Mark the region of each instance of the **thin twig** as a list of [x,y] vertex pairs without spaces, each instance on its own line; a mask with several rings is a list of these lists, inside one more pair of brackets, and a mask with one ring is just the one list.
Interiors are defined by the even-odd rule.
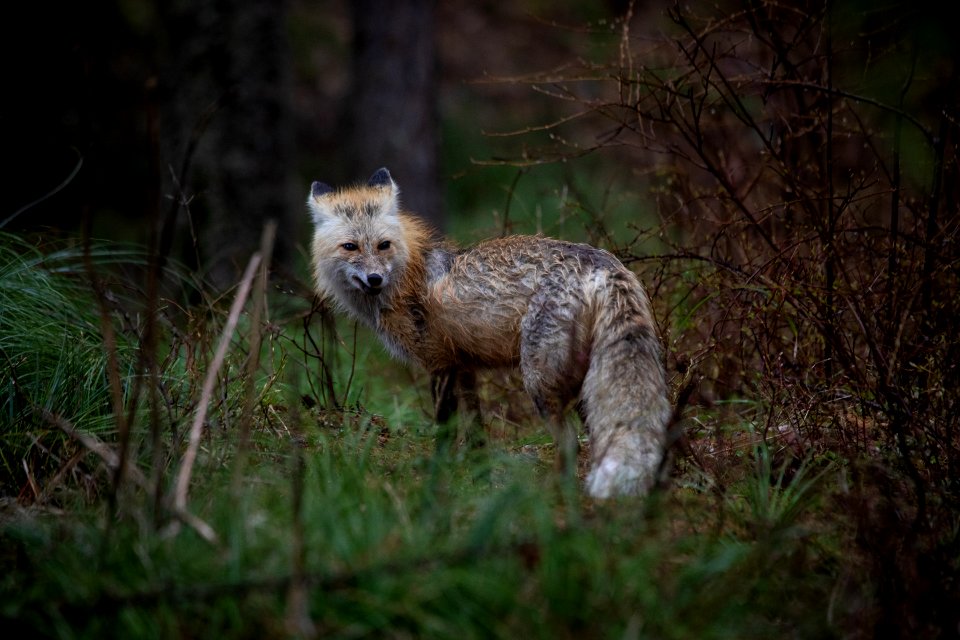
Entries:
[[107,358],[107,372],[110,389],[111,405],[118,433],[120,449],[119,460],[115,470],[110,497],[111,512],[116,506],[116,499],[127,467],[126,460],[129,452],[130,436],[129,423],[125,416],[122,386],[120,374],[116,334],[111,317],[103,284],[95,270],[91,254],[91,217],[87,215],[83,227],[83,243],[84,263],[99,310],[101,335]]
[[245,466],[251,428],[254,401],[253,378],[259,366],[261,343],[261,320],[266,302],[265,297],[267,281],[269,277],[269,269],[276,229],[276,221],[270,220],[265,225],[261,236],[260,255],[263,256],[254,289],[249,338],[249,352],[245,374],[243,406],[240,421],[240,430],[232,484],[235,493],[239,488]]
[[175,490],[174,509],[182,518],[186,513],[186,507],[189,484],[198,449],[207,410],[211,400],[218,372],[224,361],[229,344],[240,314],[249,292],[255,272],[261,261],[260,253],[254,253],[250,260],[241,281],[213,360],[207,371],[200,398],[191,428],[187,450],[184,455],[178,475]]
[[[78,431],[70,421],[43,408],[34,406],[34,409],[45,422],[59,429],[90,452],[96,454],[110,471],[116,471],[119,467],[121,458],[112,448],[91,434]],[[142,487],[147,487],[147,480],[136,467],[128,467],[126,472],[133,481]]]
[[69,185],[79,172],[83,164],[83,157],[79,150],[74,147],[71,147],[78,157],[76,164],[68,176],[58,185],[44,195],[25,205],[0,222],[0,228],[6,227],[5,226],[24,212],[41,203],[54,195]]

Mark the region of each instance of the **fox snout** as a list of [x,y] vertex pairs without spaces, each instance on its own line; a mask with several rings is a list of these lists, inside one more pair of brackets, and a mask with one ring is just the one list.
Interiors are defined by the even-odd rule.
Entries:
[[385,279],[380,273],[370,273],[363,275],[354,275],[353,278],[355,283],[359,285],[359,288],[369,295],[377,295],[381,293]]

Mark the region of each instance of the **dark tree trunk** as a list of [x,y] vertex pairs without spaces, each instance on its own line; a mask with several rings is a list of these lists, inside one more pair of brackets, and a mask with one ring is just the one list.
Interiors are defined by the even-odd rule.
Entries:
[[[168,169],[163,177],[167,194],[194,198],[189,206],[199,243],[199,265],[217,287],[231,285],[258,244],[264,223],[271,218],[278,222],[274,261],[285,262],[296,239],[291,184],[294,173],[292,122],[290,105],[291,67],[287,38],[287,2],[283,0],[203,0],[167,5],[164,21],[171,38],[168,43],[171,68],[162,73],[164,110],[161,119],[163,156],[183,186],[178,186]],[[184,246],[182,254],[193,258],[193,247]],[[185,232],[186,217],[181,213],[180,224]]]
[[435,0],[355,0],[351,5],[354,33],[351,91],[344,111],[344,122],[347,133],[344,151],[352,173],[358,179],[362,179],[382,165],[388,167],[401,189],[401,199],[407,209],[419,214],[438,228],[443,228],[442,198],[439,185],[439,123],[437,99],[437,65],[435,35]]

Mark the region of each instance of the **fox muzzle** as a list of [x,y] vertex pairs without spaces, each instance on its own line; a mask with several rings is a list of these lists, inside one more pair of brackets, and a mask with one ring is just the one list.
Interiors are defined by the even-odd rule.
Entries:
[[364,278],[358,276],[354,276],[354,280],[364,292],[370,295],[379,295],[381,292],[384,279],[380,274],[375,273],[369,274]]

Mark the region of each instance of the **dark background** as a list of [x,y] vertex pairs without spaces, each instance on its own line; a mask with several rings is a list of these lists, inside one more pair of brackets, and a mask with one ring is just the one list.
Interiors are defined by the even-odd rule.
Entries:
[[[446,218],[444,185],[453,177],[478,172],[455,130],[445,144],[443,133],[466,121],[475,137],[485,121],[510,120],[510,107],[500,99],[513,89],[474,86],[471,81],[489,73],[502,75],[558,64],[568,53],[561,33],[544,28],[543,18],[576,21],[614,15],[623,9],[616,2],[581,8],[573,1],[540,8],[533,3],[437,3],[430,0],[331,2],[280,0],[100,0],[96,2],[44,2],[7,9],[0,36],[5,94],[0,107],[4,186],[0,195],[0,217],[7,230],[76,236],[88,217],[95,236],[150,244],[165,221],[174,229],[174,256],[219,287],[231,283],[256,245],[265,219],[278,220],[277,270],[291,267],[309,232],[302,204],[311,179],[337,184],[361,179],[386,164],[402,186],[405,205],[443,229]],[[524,116],[537,103],[528,96]]]

